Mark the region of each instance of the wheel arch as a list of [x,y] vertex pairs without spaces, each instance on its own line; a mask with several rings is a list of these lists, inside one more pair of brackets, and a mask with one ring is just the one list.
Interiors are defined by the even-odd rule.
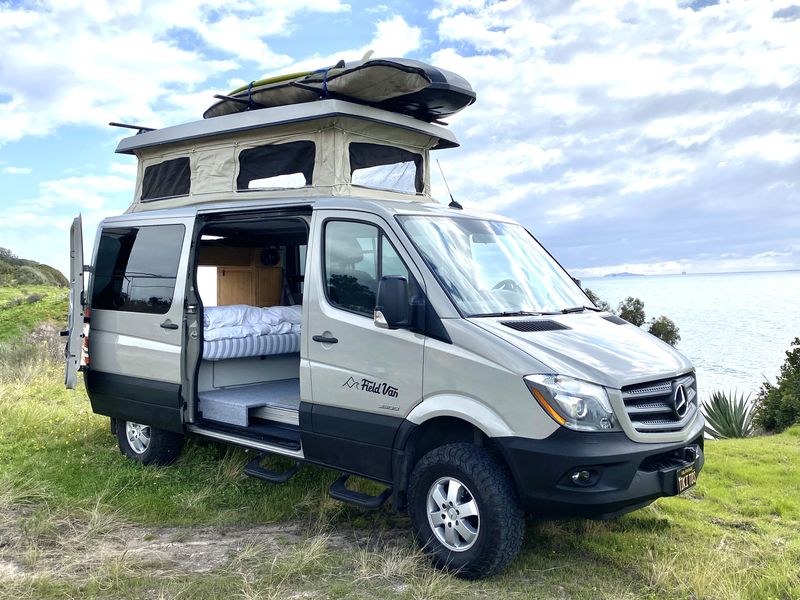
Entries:
[[[513,435],[512,429],[496,412],[474,399],[461,396],[450,395],[437,397],[425,400],[412,410],[399,430],[395,439],[393,457],[393,468],[394,492],[393,504],[396,510],[404,510],[406,506],[406,494],[411,472],[419,459],[434,448],[452,443],[465,442],[481,447],[493,448],[492,438]],[[505,458],[498,451],[497,456],[505,464]]]
[[412,409],[405,419],[418,426],[437,418],[448,417],[468,422],[489,437],[505,437],[514,435],[511,426],[495,411],[483,403],[473,398],[466,396],[447,394],[449,395],[438,395],[424,400]]

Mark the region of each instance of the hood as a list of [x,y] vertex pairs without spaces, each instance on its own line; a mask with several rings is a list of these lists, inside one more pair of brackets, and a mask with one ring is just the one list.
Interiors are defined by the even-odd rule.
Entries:
[[[605,320],[599,313],[585,312],[583,313],[541,317],[469,318],[470,322],[492,333],[514,345],[548,367],[552,373],[568,376],[618,389],[626,385],[657,379],[671,378],[693,369],[691,362],[674,348],[636,326],[627,323],[619,324]],[[519,331],[503,323],[524,323],[553,321],[569,328],[546,331]]]

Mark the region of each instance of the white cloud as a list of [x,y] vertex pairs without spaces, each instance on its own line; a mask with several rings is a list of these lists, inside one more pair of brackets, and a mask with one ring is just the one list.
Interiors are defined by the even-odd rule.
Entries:
[[[375,32],[370,41],[356,48],[344,48],[331,54],[325,55],[315,54],[293,63],[280,70],[288,72],[313,70],[335,64],[340,60],[351,61],[361,60],[369,51],[374,51],[374,57],[403,57],[418,50],[422,43],[422,28],[410,25],[401,15],[393,15],[375,22]],[[277,74],[279,70],[275,70],[266,73],[262,76],[267,77]]]
[[672,275],[684,273],[696,274],[701,273],[741,272],[756,271],[776,271],[792,269],[797,266],[797,252],[787,251],[785,252],[770,252],[760,253],[750,256],[739,256],[721,255],[713,257],[703,257],[670,261],[664,261],[641,263],[623,263],[590,268],[570,270],[572,275],[579,278],[600,277],[615,273],[630,273],[642,275]]
[[[242,62],[279,67],[290,64],[292,57],[273,52],[266,41],[268,36],[286,36],[291,30],[291,21],[309,11],[330,12],[350,10],[348,5],[335,0],[275,0],[266,4],[252,0],[229,5],[187,0],[165,0],[147,4],[135,1],[79,3],[45,0],[31,9],[0,5],[0,36],[3,40],[3,65],[0,74],[0,93],[10,98],[0,113],[0,143],[30,135],[44,135],[65,124],[103,125],[110,120],[133,120],[158,126],[190,117],[175,97],[193,93],[209,79],[232,71]],[[167,102],[167,111],[159,105]],[[210,93],[204,104],[210,104]]]
[[19,201],[4,209],[2,245],[9,248],[19,256],[40,261],[67,272],[69,261],[69,245],[68,232],[73,219],[80,212],[83,216],[84,250],[87,254],[92,251],[95,232],[102,219],[122,212],[128,205],[132,197],[135,179],[119,167],[111,167],[111,174],[76,176],[40,182],[37,196]]
[[13,175],[27,175],[32,172],[32,168],[28,167],[7,166],[2,169],[2,173]]
[[[430,15],[442,45],[432,53],[431,62],[466,76],[478,93],[476,105],[449,119],[463,146],[442,161],[457,200],[517,217],[558,250],[560,260],[571,267],[610,269],[624,256],[659,265],[659,271],[692,254],[738,251],[737,265],[768,265],[765,258],[746,258],[795,238],[800,222],[800,190],[795,179],[800,165],[800,67],[800,20],[777,19],[772,13],[793,3],[733,0],[700,10],[683,7],[671,0],[648,0],[624,3],[583,0],[575,2],[439,0]],[[521,145],[534,145],[547,160],[527,165]],[[800,252],[779,263],[800,266]],[[722,270],[734,263],[714,263]],[[747,225],[758,221],[757,232]]]

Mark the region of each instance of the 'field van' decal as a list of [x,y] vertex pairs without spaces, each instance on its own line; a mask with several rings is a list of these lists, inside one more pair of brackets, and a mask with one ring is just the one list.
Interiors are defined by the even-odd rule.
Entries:
[[363,378],[359,381],[352,376],[341,386],[372,393],[378,395],[382,395],[394,398],[398,397],[399,392],[397,387],[392,386],[386,383],[375,382],[366,378]]

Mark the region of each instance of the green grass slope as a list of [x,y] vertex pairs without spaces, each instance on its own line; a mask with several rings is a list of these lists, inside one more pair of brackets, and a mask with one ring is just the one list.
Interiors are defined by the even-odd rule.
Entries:
[[58,326],[63,326],[66,320],[68,308],[68,289],[61,287],[38,285],[26,285],[24,286],[6,286],[0,287],[0,343],[12,341],[27,333],[40,324],[50,322]]
[[[135,568],[123,560],[115,569],[63,578],[30,577],[12,581],[7,593],[19,595],[24,588],[32,597],[107,597],[278,598],[282,597],[513,598],[644,598],[775,599],[800,597],[800,426],[781,435],[743,440],[708,441],[707,462],[696,487],[684,496],[658,500],[654,505],[612,521],[529,522],[524,549],[502,576],[473,584],[441,576],[420,566],[412,550],[393,551],[379,544],[354,550],[315,543],[316,550],[304,547],[245,568],[239,563],[205,573],[164,573],[160,566]],[[307,523],[328,534],[356,529],[374,535],[406,538],[407,520],[384,511],[366,513],[332,502],[325,493],[336,474],[308,467],[286,485],[276,486],[244,477],[241,469],[250,457],[242,451],[193,441],[176,466],[165,468],[142,467],[124,458],[118,451],[106,419],[92,414],[85,392],[63,390],[60,366],[48,360],[33,360],[26,364],[0,366],[0,507],[6,489],[6,510],[31,489],[40,490],[18,521],[31,540],[53,540],[53,515],[91,515],[87,523],[104,522],[103,518],[157,527],[172,525],[248,527],[266,523]],[[0,568],[4,551],[0,543]]]
[[46,285],[47,286],[68,287],[68,280],[60,271],[50,266],[31,260],[19,258],[8,249],[0,247],[0,286]]

